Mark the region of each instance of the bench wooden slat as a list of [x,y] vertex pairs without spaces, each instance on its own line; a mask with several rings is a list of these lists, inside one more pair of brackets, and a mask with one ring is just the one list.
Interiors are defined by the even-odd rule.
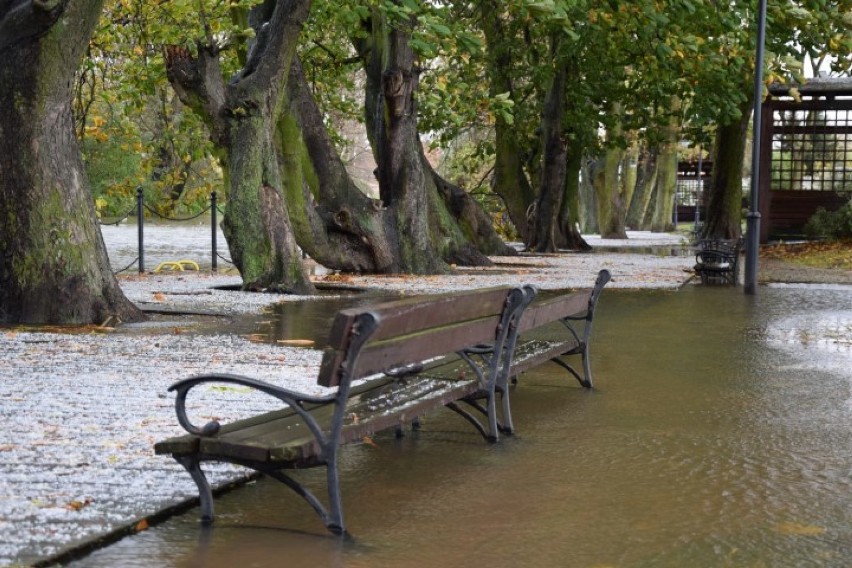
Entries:
[[587,311],[592,289],[583,291],[534,302],[524,311],[519,324],[519,333],[524,333],[561,318],[583,313]]
[[[507,294],[505,287],[466,292],[450,296],[431,297],[427,300],[412,298],[384,303],[370,308],[370,313],[381,323],[371,337],[368,346],[362,350],[354,378],[360,377],[443,354],[479,343],[495,341],[495,325],[500,321]],[[317,381],[322,386],[333,387],[338,385],[353,329],[364,309],[353,308],[339,312],[333,324],[328,343],[329,348],[324,353]],[[389,340],[404,345],[406,349],[376,345]]]
[[[362,350],[350,377],[354,380],[432,358],[442,356],[452,351],[459,350],[482,343],[492,343],[495,339],[495,328],[501,319],[497,316],[471,321],[465,321],[439,328],[430,329],[404,336],[369,343]],[[342,364],[347,352],[343,350],[326,349],[321,362],[317,383],[327,387],[338,386],[343,369]]]
[[[428,411],[464,397],[477,391],[480,385],[473,377],[455,378],[445,375],[441,377],[437,374],[427,379],[419,378],[413,381],[384,379],[371,382],[372,387],[350,400],[339,443],[343,444],[360,440],[375,433],[416,417]],[[291,412],[273,411],[258,416],[228,424],[219,434],[210,437],[184,436],[194,439],[197,445],[197,452],[209,459],[232,459],[262,463],[275,463],[280,467],[302,467],[315,464],[321,453],[317,442],[299,416]],[[184,443],[179,437],[157,444],[157,453],[179,453]],[[322,422],[329,419],[333,410],[333,403],[312,411],[316,418]]]

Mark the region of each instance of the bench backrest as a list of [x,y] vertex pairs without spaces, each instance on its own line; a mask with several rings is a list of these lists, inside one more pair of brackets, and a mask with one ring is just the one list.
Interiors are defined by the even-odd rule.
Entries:
[[[421,296],[340,311],[335,318],[320,368],[317,382],[324,386],[338,386],[345,372],[353,380],[465,349],[480,344],[492,344],[498,339],[499,325],[530,299],[530,292],[519,288],[490,288],[437,296]],[[354,369],[347,369],[348,361],[354,361]]]
[[524,333],[549,323],[569,317],[575,317],[584,318],[588,320],[592,319],[597,301],[606,283],[610,281],[611,275],[608,270],[601,270],[598,274],[595,284],[592,288],[580,290],[569,294],[562,294],[549,298],[543,298],[535,301],[524,310],[518,325],[518,333]]

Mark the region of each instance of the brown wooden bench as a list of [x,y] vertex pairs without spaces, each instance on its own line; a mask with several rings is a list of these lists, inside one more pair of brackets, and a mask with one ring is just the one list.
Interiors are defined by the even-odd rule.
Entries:
[[[593,388],[589,354],[589,346],[595,309],[603,288],[612,279],[609,270],[600,270],[592,288],[550,296],[542,294],[523,311],[518,327],[519,337],[516,342],[511,369],[507,376],[515,383],[520,374],[549,361],[558,364],[572,374],[586,388]],[[582,374],[565,359],[571,356],[580,356],[582,365]]]
[[[172,385],[169,390],[176,391],[176,412],[179,423],[189,434],[156,443],[155,453],[171,455],[188,470],[200,492],[202,522],[213,522],[213,502],[211,488],[199,464],[210,461],[228,462],[248,467],[283,482],[309,503],[329,530],[337,535],[345,533],[337,462],[341,444],[361,440],[377,431],[397,426],[438,407],[448,406],[470,421],[488,440],[497,440],[500,431],[510,431],[511,417],[506,385],[520,316],[537,292],[531,286],[471,291],[452,295],[413,298],[340,311],[335,318],[317,377],[319,385],[334,388],[327,396],[309,396],[240,375],[210,374],[191,377]],[[194,387],[212,382],[248,386],[283,401],[282,409],[223,425],[213,421],[200,428],[192,423],[186,412],[187,395]],[[324,465],[327,475],[327,505],[288,472],[296,469]],[[462,401],[484,413],[485,422],[458,405]],[[496,399],[502,393],[502,403],[499,414]]]

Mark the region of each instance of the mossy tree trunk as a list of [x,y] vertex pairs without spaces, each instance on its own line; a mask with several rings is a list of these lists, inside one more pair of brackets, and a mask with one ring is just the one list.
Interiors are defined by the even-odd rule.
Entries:
[[656,190],[651,228],[652,232],[667,232],[675,229],[673,219],[674,203],[677,181],[678,146],[680,139],[680,118],[681,102],[679,98],[674,98],[671,103],[671,109],[665,132],[665,138],[661,146],[657,161]]
[[220,70],[217,50],[212,46],[199,46],[197,56],[182,48],[170,47],[165,51],[168,78],[183,102],[198,112],[209,125],[214,142],[222,153],[221,162],[227,178],[228,207],[223,220],[223,228],[231,256],[243,279],[243,289],[267,289],[296,293],[310,293],[314,290],[301,261],[285,199],[275,143],[275,126],[284,98],[285,85],[300,31],[310,9],[310,0],[268,0],[250,9],[249,21],[257,36],[241,71],[226,84]]
[[291,67],[287,87],[288,101],[277,122],[278,145],[281,152],[281,173],[297,240],[302,248],[315,260],[328,268],[359,272],[380,272],[392,270],[394,260],[386,232],[385,212],[380,201],[370,199],[355,185],[338,154],[325,126],[322,115],[308,87],[300,64],[297,59]]
[[740,238],[742,231],[741,227],[742,209],[742,174],[748,127],[751,113],[751,101],[741,107],[741,118],[717,127],[714,148],[713,173],[708,191],[709,197],[703,235],[705,238],[728,239]]
[[653,189],[656,179],[656,149],[639,150],[635,188],[630,203],[626,219],[626,227],[637,230],[644,230],[648,228],[644,223],[644,218],[653,194]]
[[416,21],[388,23],[375,12],[364,23],[365,34],[353,40],[366,71],[365,122],[377,166],[381,206],[385,211],[386,233],[395,261],[390,271],[418,273],[432,273],[446,271],[448,263],[471,265],[492,264],[485,254],[510,254],[514,252],[499,239],[488,216],[466,192],[441,177],[428,162],[420,140],[417,125],[416,95],[419,79],[410,40]]
[[91,194],[74,131],[71,107],[73,78],[100,13],[102,0],[46,1],[12,0],[0,6],[0,244],[0,323],[67,324],[101,323],[112,315],[129,322],[145,318],[140,311],[126,299],[110,269],[108,256],[98,227]]

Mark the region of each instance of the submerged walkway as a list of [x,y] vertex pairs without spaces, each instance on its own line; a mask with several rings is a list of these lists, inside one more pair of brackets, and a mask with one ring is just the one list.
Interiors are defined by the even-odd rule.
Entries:
[[[197,491],[186,473],[174,461],[154,455],[151,447],[156,440],[179,433],[168,385],[191,374],[216,370],[244,374],[303,391],[318,391],[314,381],[321,352],[317,350],[259,343],[226,330],[228,319],[258,313],[280,301],[311,301],[304,297],[245,293],[220,289],[240,283],[238,277],[200,272],[177,273],[122,276],[121,283],[127,297],[145,308],[222,314],[214,316],[160,316],[145,324],[123,325],[115,329],[89,327],[77,331],[0,329],[0,407],[4,420],[0,436],[0,567],[46,563],[67,551],[96,541],[107,535],[145,529],[144,520],[195,496]],[[532,283],[546,290],[589,286],[600,268],[610,268],[614,277],[613,288],[678,288],[689,278],[693,257],[672,255],[638,251],[499,258],[492,269],[462,269],[453,275],[424,277],[352,277],[347,284],[414,293],[448,291],[462,288]],[[196,416],[226,420],[270,409],[275,402],[240,389],[221,389],[195,406]],[[680,246],[680,236],[637,234],[627,243],[590,240],[593,245],[646,247],[663,245]],[[246,475],[234,466],[210,465],[211,481],[220,485]],[[121,253],[106,240],[114,265],[121,266]],[[176,258],[193,258],[193,251],[168,251]]]

